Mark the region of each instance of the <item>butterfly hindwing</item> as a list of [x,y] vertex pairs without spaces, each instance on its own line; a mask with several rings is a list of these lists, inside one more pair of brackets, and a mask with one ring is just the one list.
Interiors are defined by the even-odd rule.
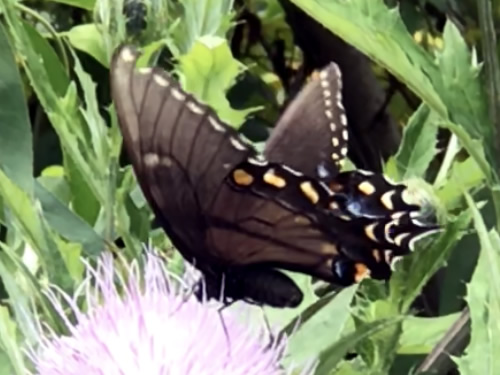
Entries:
[[[408,253],[417,239],[436,231],[437,225],[420,221],[422,206],[421,202],[412,201],[406,185],[392,182],[382,174],[359,170],[355,171],[339,172],[340,163],[347,153],[347,120],[342,102],[342,84],[340,72],[336,64],[331,63],[320,72],[315,79],[308,83],[286,109],[273,130],[266,144],[264,153],[271,162],[289,166],[326,184],[332,194],[327,199],[319,198],[315,207],[304,207],[304,202],[308,203],[323,187],[319,187],[313,195],[310,189],[303,189],[304,199],[283,199],[281,203],[288,204],[293,203],[294,207],[311,213],[321,224],[330,223],[326,229],[339,239],[345,252],[362,260],[365,253],[367,263],[374,258],[372,252],[381,252],[403,255]],[[265,186],[255,185],[255,189],[265,194]],[[374,227],[379,230],[371,231]],[[391,234],[398,233],[399,237]]]
[[347,120],[342,102],[342,87],[341,74],[337,65],[332,62],[311,79],[287,107],[275,126],[265,146],[264,154],[270,161],[286,165],[307,175],[314,177],[318,175],[318,167],[323,168],[319,171],[326,176],[333,177],[338,173],[340,164],[346,155],[348,137]]

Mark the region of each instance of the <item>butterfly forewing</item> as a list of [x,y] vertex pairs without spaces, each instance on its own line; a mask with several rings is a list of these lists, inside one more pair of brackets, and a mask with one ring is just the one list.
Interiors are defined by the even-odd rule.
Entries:
[[193,97],[183,92],[175,82],[164,72],[155,68],[136,69],[135,64],[138,54],[132,47],[123,47],[114,56],[112,68],[112,92],[126,148],[130,156],[143,191],[163,225],[172,237],[177,238],[179,250],[191,261],[193,257],[210,258],[210,254],[203,251],[206,246],[204,236],[207,225],[205,211],[215,197],[226,174],[237,164],[255,152],[239,141],[236,132],[219,121],[213,111],[195,101]]

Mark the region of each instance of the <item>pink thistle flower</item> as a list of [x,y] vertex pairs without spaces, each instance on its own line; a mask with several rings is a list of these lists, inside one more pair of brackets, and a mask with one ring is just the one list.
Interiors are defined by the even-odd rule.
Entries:
[[[286,339],[275,339],[265,328],[252,329],[234,314],[235,310],[225,310],[221,313],[219,304],[198,301],[192,294],[189,287],[169,274],[155,255],[148,254],[142,279],[136,262],[125,266],[121,272],[114,267],[112,257],[108,255],[101,258],[94,269],[87,264],[87,280],[72,298],[55,287],[47,294],[68,330],[68,335],[60,336],[51,331],[47,334],[42,334],[39,347],[31,350],[29,354],[38,375],[139,375],[278,375],[289,373],[280,364],[286,345]],[[57,294],[61,296],[76,318],[76,323],[71,323]],[[75,302],[83,290],[86,301],[87,311],[82,311]],[[95,287],[91,287],[90,279],[95,279]],[[312,373],[310,366],[306,373]]]

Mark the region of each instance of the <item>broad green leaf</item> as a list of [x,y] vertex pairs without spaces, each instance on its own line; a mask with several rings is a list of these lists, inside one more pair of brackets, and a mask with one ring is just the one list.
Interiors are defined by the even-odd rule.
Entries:
[[475,139],[467,132],[465,128],[455,123],[451,122],[446,122],[442,125],[454,133],[464,148],[468,153],[474,160],[483,175],[490,186],[494,183],[494,179],[492,177],[492,169],[488,162],[486,158],[484,144],[481,140]]
[[242,110],[236,110],[232,109],[224,93],[231,87],[239,73],[243,70],[243,65],[233,58],[229,47],[226,40],[218,37],[210,37],[206,36],[199,39],[195,42],[189,53],[180,57],[180,63],[178,67],[182,87],[187,91],[193,94],[200,100],[215,109],[221,119],[236,127],[242,124],[245,118],[254,109]]
[[299,329],[295,329],[289,341],[287,348],[287,352],[289,356],[287,360],[300,363],[309,359],[317,357],[319,353],[323,352],[340,338],[348,321],[350,320],[350,306],[354,295],[357,290],[357,284],[341,291],[331,299],[327,304],[323,306],[313,315],[306,321],[301,320]]
[[434,77],[436,85],[439,89],[440,94],[449,109],[451,121],[464,127],[471,137],[481,140],[491,147],[492,135],[492,128],[488,118],[487,103],[480,77],[481,66],[477,61],[475,53],[471,54],[466,43],[455,25],[451,22],[447,22],[443,33],[444,49],[438,56],[437,60],[441,74]]
[[0,24],[0,65],[0,96],[2,100],[0,108],[0,167],[6,174],[10,178],[31,196],[33,193],[33,160],[31,127],[28,115],[25,98],[23,91],[23,85],[16,64],[13,53],[8,41],[4,26]]
[[90,11],[93,10],[96,0],[50,0],[50,1],[68,5],[88,10]]
[[402,141],[395,158],[397,167],[399,171],[399,175],[403,180],[412,177],[424,177],[430,163],[437,152],[436,146],[438,125],[437,124],[438,118],[429,108],[429,107],[423,103],[410,119],[404,130]]
[[478,262],[471,281],[467,287],[467,295],[466,300],[469,306],[471,321],[471,339],[464,356],[456,359],[461,375],[478,374],[491,375],[496,374],[500,366],[500,358],[498,354],[500,350],[500,343],[498,339],[500,332],[500,237],[497,231],[493,230],[488,231],[480,213],[470,195],[466,194],[466,200],[472,212],[475,226],[480,240],[481,248]]
[[2,361],[2,365],[8,366],[15,372],[4,372],[7,374],[24,375],[28,373],[23,360],[24,354],[17,341],[17,323],[10,317],[8,308],[4,306],[0,306],[0,346],[5,352],[8,361]]
[[[6,246],[2,246],[2,252],[0,255],[0,276],[4,287],[8,295],[8,302],[10,309],[14,316],[19,330],[22,334],[25,343],[34,344],[38,338],[38,328],[35,324],[35,316],[32,309],[34,300],[39,301],[41,294],[40,286],[39,282],[33,289],[32,279],[32,275],[29,270],[20,263],[20,259],[13,255],[13,251]],[[17,258],[15,263],[12,259],[13,256]],[[50,317],[45,321],[51,320]]]
[[397,8],[389,9],[382,0],[291,0],[298,6],[328,29],[381,65],[406,84],[434,111],[443,117],[447,118],[447,110],[441,98],[428,77],[434,77],[439,73],[431,55],[415,43],[401,19]]
[[[421,291],[426,283],[439,268],[445,265],[445,263],[458,240],[464,235],[464,231],[470,222],[470,215],[467,210],[449,222],[444,229],[444,232],[430,243],[428,239],[423,239],[417,245],[413,254],[405,257],[395,265],[396,269],[391,278],[390,283],[390,298],[394,304],[399,306],[401,312],[406,313],[411,304]],[[428,247],[423,249],[424,244]]]
[[99,202],[105,201],[102,183],[104,181],[100,178],[101,169],[99,169],[91,153],[92,147],[89,143],[89,135],[83,120],[80,115],[79,107],[79,103],[76,92],[76,85],[72,82],[64,98],[59,101],[59,105],[58,112],[62,112],[66,115],[71,115],[74,120],[70,126],[67,118],[60,116],[56,113],[53,113],[52,120],[54,124],[63,145],[63,161],[65,176],[71,191],[72,200],[71,202],[73,210],[80,216],[90,224],[94,224],[98,215],[100,208]]
[[56,232],[62,237],[70,241],[80,243],[85,250],[86,256],[98,256],[104,247],[104,241],[94,230],[90,225],[72,212],[60,201],[42,186],[38,181],[35,185],[35,194],[41,205],[43,211],[44,217],[52,228]]
[[41,206],[37,203],[23,191],[9,180],[7,176],[0,170],[0,194],[3,196],[5,204],[13,214],[16,219],[16,222],[25,239],[36,252],[43,267],[51,281],[65,289],[72,287],[72,282],[67,273],[65,265],[58,247],[53,238],[42,215]]
[[[400,318],[398,322],[378,331],[367,337],[357,345],[356,351],[361,355],[364,361],[368,366],[373,374],[381,373],[387,373],[391,366],[396,354],[397,345],[402,332],[402,324],[401,315],[398,310],[398,306],[386,298],[382,299],[367,293],[368,299],[363,301],[364,298],[358,297],[358,303],[356,303],[353,315],[356,328],[356,332],[364,326],[380,320],[390,320]],[[372,289],[377,286],[374,282]],[[365,285],[370,285],[370,283],[365,283]]]
[[[46,286],[46,279],[40,279],[38,275],[33,272],[26,260],[26,253],[33,250],[28,244],[24,244],[23,254],[22,259],[15,250],[6,245],[1,244],[2,250],[0,257],[1,270],[0,275],[5,282],[5,286],[9,296],[9,301],[16,316],[16,319],[19,324],[19,328],[23,333],[25,340],[31,343],[36,339],[33,324],[33,315],[27,307],[31,308],[30,304],[35,301],[39,316],[43,316],[43,320],[52,327],[61,329],[65,325],[60,320],[60,318],[50,302],[42,292]],[[38,268],[34,272],[38,273]]]
[[58,96],[64,96],[69,85],[70,80],[63,64],[46,38],[43,38],[37,30],[27,22],[23,22],[23,24],[27,34],[31,41],[34,50],[40,56],[42,61],[52,88]]
[[[20,365],[15,373],[12,367],[9,356],[16,355],[12,353],[8,354],[2,347],[6,346],[3,342],[0,346],[0,374],[17,374],[22,375],[24,371],[25,371]],[[7,341],[8,346],[11,338],[7,337],[4,340],[0,338],[0,342]],[[0,326],[4,326],[7,322],[0,322]],[[0,331],[5,331],[5,328],[0,328]],[[0,321],[2,318],[2,314],[0,311]]]
[[64,152],[64,162],[65,176],[71,191],[71,200],[72,208],[76,214],[82,218],[91,225],[93,225],[97,219],[100,209],[100,205],[98,200],[93,191],[87,182],[88,181],[84,176],[80,167],[81,164],[74,162],[68,152]]
[[48,169],[53,170],[56,166],[51,166],[51,167],[44,169],[39,177],[36,178],[37,182],[58,199],[64,204],[68,206],[71,199],[71,193],[67,182],[64,177],[64,169],[58,165],[57,168],[61,170],[61,175],[51,175],[46,172]]
[[455,321],[459,318],[460,313],[457,313],[439,317],[428,318],[418,317],[408,317],[403,323],[403,331],[399,343],[398,354],[425,354],[429,353]]
[[22,62],[28,77],[43,107],[60,139],[66,160],[71,159],[85,183],[99,202],[105,202],[107,198],[103,182],[95,176],[96,167],[89,165],[89,161],[83,153],[89,147],[80,147],[79,143],[84,137],[84,133],[80,115],[78,111],[78,103],[75,84],[71,84],[64,98],[58,97],[50,85],[47,72],[37,53],[36,53],[15,9],[16,2],[12,0],[4,0],[0,5],[17,51],[23,58]]
[[177,46],[181,54],[187,54],[200,38],[206,36],[211,36],[224,38],[231,25],[232,12],[233,6],[233,0],[207,0],[203,1],[195,0],[184,0],[181,2],[183,8],[182,21],[179,25],[173,32]]
[[477,163],[473,158],[469,157],[463,161],[455,161],[452,166],[449,176],[445,181],[445,184],[437,190],[436,194],[439,199],[447,209],[449,211],[459,207],[463,201],[463,190],[469,191],[470,189],[479,188],[484,184],[485,177],[479,168]]
[[328,348],[321,353],[320,358],[320,362],[316,370],[315,375],[328,375],[334,373],[333,371],[342,361],[347,354],[359,343],[363,340],[376,334],[384,330],[400,323],[405,318],[401,316],[393,317],[392,318],[379,320],[358,326],[356,331],[345,336],[338,340]]
[[[55,238],[59,249],[61,249],[61,254],[64,260],[67,270],[68,274],[75,283],[75,285],[79,285],[82,281],[84,276],[85,266],[83,262],[81,261],[83,253],[81,244],[73,242],[68,242],[59,238]],[[95,254],[89,254],[92,256],[95,258]]]
[[371,374],[370,369],[359,356],[350,361],[345,361],[341,362],[339,366],[334,370],[328,373],[328,375],[364,375]]
[[75,26],[63,34],[63,35],[67,36],[70,42],[73,47],[90,55],[105,67],[109,67],[109,61],[104,43],[103,42],[102,31],[98,30],[97,25],[92,23],[93,24],[81,24]]

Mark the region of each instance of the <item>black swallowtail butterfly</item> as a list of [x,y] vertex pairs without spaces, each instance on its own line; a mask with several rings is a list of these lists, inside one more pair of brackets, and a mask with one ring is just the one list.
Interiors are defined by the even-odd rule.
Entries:
[[[336,284],[348,284],[358,280],[369,272],[376,278],[388,278],[389,257],[405,253],[412,239],[431,229],[415,224],[411,214],[419,207],[404,203],[401,185],[392,185],[380,176],[361,172],[340,175],[335,164],[324,164],[326,154],[345,155],[344,142],[333,142],[331,134],[324,138],[324,119],[319,118],[314,124],[319,129],[306,131],[298,126],[300,121],[315,119],[315,113],[303,112],[299,122],[294,122],[294,108],[303,109],[315,101],[315,95],[324,95],[315,83],[309,84],[301,95],[308,96],[306,101],[292,104],[287,110],[272,135],[266,151],[269,161],[257,152],[233,129],[218,119],[214,111],[183,91],[166,72],[158,68],[134,68],[139,53],[132,47],[124,46],[115,51],[111,66],[111,80],[112,94],[125,144],[139,183],[159,222],[183,256],[203,272],[209,296],[217,296],[223,283],[225,298],[240,299],[281,307],[297,305],[302,299],[301,291],[290,278],[275,268],[281,268],[305,273]],[[310,145],[319,151],[313,156],[286,157],[284,150],[294,144],[301,144],[302,135],[310,135]],[[305,175],[289,167],[285,163],[306,173]],[[339,113],[327,115],[327,120]],[[366,194],[381,188],[381,192]],[[317,173],[318,178],[306,177]]]

